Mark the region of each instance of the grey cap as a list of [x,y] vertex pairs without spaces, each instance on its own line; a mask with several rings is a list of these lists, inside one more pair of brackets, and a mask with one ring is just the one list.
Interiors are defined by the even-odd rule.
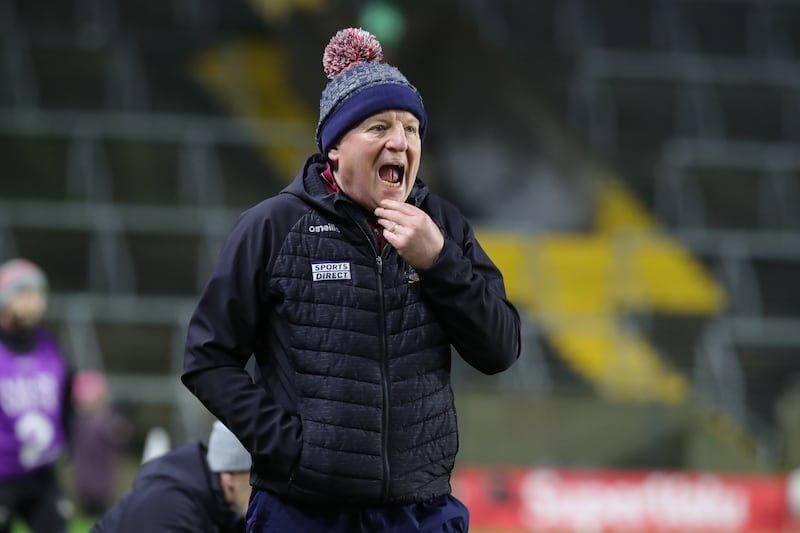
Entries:
[[245,448],[234,434],[220,421],[214,421],[208,443],[207,460],[211,471],[216,472],[242,472],[249,471],[252,463],[251,455]]

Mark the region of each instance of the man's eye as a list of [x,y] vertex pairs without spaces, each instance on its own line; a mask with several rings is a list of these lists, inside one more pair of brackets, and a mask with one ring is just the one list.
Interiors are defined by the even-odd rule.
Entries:
[[409,126],[407,127],[406,128],[406,132],[412,134],[417,134],[417,128],[413,126]]

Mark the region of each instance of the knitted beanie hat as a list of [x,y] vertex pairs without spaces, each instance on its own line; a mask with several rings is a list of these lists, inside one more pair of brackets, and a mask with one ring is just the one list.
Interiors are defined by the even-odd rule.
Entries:
[[46,292],[48,287],[47,279],[43,271],[36,264],[24,259],[12,259],[0,265],[0,310],[5,309],[15,295],[19,292],[29,289],[35,289]]
[[383,62],[382,47],[374,35],[360,28],[348,28],[339,31],[332,37],[323,54],[323,69],[330,80],[322,93],[320,104],[320,115],[316,133],[316,142],[323,154],[346,132],[366,118],[378,112],[393,109],[405,110],[414,114],[420,120],[420,136],[424,138],[427,122],[427,117],[421,97],[418,91],[397,68]]
[[211,472],[245,472],[250,470],[251,464],[251,456],[235,435],[220,421],[214,421],[207,448],[207,459]]

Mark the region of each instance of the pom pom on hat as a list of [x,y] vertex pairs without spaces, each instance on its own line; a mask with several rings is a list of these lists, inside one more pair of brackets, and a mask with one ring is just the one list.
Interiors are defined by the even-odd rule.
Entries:
[[43,291],[47,291],[48,285],[46,277],[43,271],[35,264],[25,259],[12,259],[0,265],[0,310],[4,309],[18,292],[25,290],[33,289]]
[[216,472],[245,472],[250,470],[252,461],[251,456],[235,435],[220,421],[214,421],[207,448],[207,460],[211,471]]
[[360,28],[348,28],[339,31],[332,37],[323,54],[323,69],[327,77],[332,80],[338,76],[346,69],[354,64],[361,63],[383,63],[383,56],[381,44],[374,35]]
[[417,90],[398,69],[383,62],[382,47],[375,36],[361,28],[347,28],[335,33],[323,52],[323,70],[330,79],[322,94],[320,102],[320,116],[316,133],[316,142],[323,154],[347,131],[371,115],[391,109],[410,111],[420,120],[420,134],[423,138],[427,125],[427,117],[421,97]]

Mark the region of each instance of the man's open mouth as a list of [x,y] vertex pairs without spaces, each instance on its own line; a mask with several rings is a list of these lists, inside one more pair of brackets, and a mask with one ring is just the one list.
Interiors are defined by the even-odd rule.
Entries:
[[405,170],[403,166],[399,165],[385,165],[379,168],[379,178],[386,184],[393,187],[398,187],[402,184]]

